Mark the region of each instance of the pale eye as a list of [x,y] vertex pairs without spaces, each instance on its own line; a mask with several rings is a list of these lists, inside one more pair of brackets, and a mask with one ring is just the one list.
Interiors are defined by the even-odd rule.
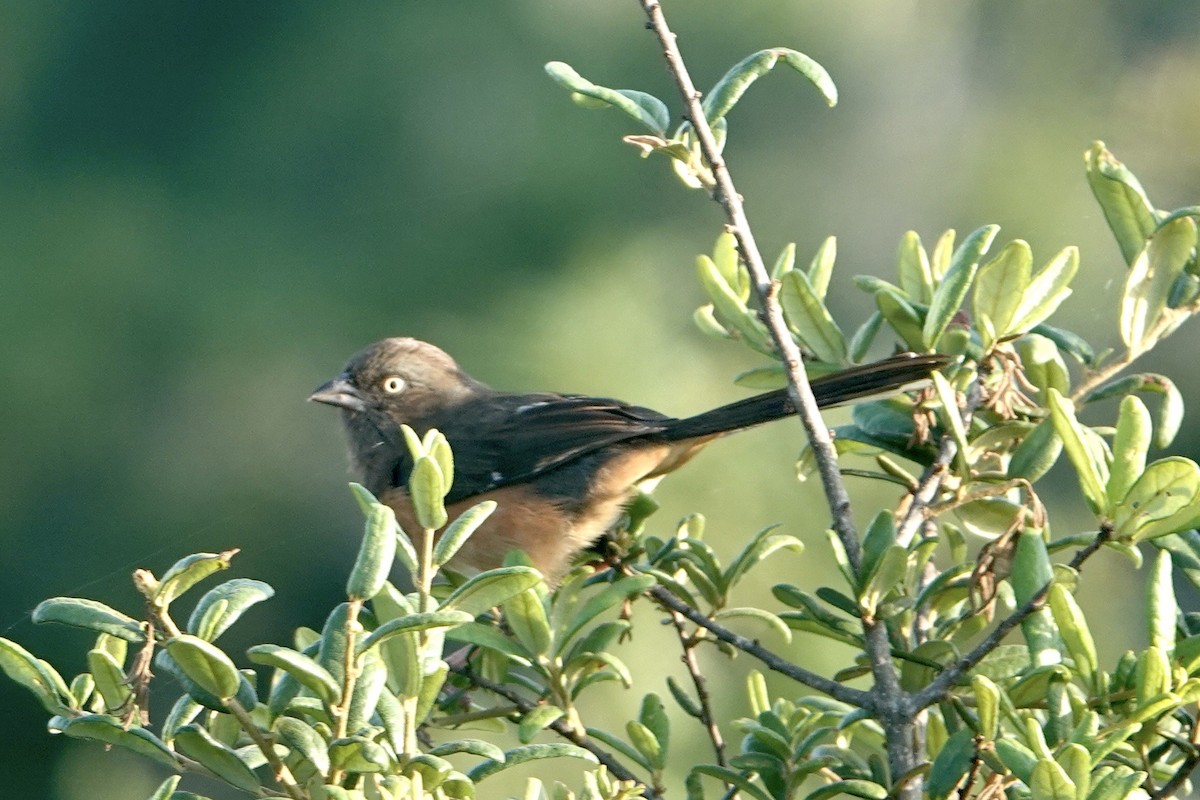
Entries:
[[398,376],[388,376],[382,380],[381,384],[383,391],[389,394],[395,394],[401,392],[405,387],[405,381]]

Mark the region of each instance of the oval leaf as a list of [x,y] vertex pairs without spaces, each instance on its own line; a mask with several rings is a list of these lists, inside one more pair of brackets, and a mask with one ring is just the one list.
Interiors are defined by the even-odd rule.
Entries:
[[247,655],[252,662],[276,668],[291,676],[327,704],[335,704],[340,700],[341,692],[340,685],[328,671],[313,659],[291,648],[270,644],[264,644],[248,648]]
[[131,642],[140,643],[145,639],[141,625],[130,617],[100,602],[82,598],[60,597],[46,600],[39,603],[32,613],[32,620],[36,623],[46,623],[53,622],[105,633]]
[[248,608],[273,596],[275,592],[271,586],[261,581],[243,578],[237,578],[225,582],[208,591],[197,604],[189,618],[187,626],[188,631],[208,641],[213,641],[232,625]]
[[367,600],[379,593],[391,570],[395,557],[397,545],[397,525],[394,511],[389,506],[379,503],[373,503],[368,511],[363,539],[354,565],[347,582],[346,593],[351,600]]
[[538,584],[544,579],[534,568],[522,566],[511,566],[487,571],[475,576],[453,591],[442,605],[442,610],[455,610],[465,612],[473,617],[501,604],[509,598]]

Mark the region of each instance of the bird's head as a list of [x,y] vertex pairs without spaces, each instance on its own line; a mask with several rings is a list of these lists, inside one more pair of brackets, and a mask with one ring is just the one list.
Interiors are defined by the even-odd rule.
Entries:
[[319,387],[309,396],[310,400],[339,408],[350,437],[351,457],[364,476],[372,476],[402,458],[405,451],[399,425],[410,424],[422,435],[432,417],[487,389],[461,370],[454,360],[440,348],[412,338],[396,337],[375,342],[352,357],[340,374]]

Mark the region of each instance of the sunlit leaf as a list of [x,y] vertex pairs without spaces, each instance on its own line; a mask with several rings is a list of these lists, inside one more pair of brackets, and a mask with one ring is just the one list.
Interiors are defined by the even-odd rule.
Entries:
[[819,63],[804,54],[785,48],[773,48],[754,53],[731,68],[708,93],[703,104],[705,116],[711,123],[723,117],[730,111],[753,82],[768,72],[782,59],[784,63],[804,75],[821,93],[830,107],[837,103],[837,91],[831,77]]
[[670,122],[670,113],[665,104],[652,95],[632,90],[615,90],[595,84],[579,75],[573,68],[562,62],[550,62],[545,65],[545,70],[550,77],[576,95],[581,95],[617,109],[658,135],[665,136]]

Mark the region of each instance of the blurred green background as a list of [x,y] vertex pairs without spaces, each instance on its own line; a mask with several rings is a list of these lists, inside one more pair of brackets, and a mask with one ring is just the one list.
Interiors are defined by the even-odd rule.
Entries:
[[[720,231],[719,209],[700,193],[684,191],[661,160],[641,161],[618,137],[637,131],[617,113],[580,110],[541,72],[544,61],[564,59],[597,83],[653,91],[678,108],[658,51],[633,0],[348,3],[4,0],[0,8],[0,272],[0,631],[74,675],[90,637],[32,626],[27,613],[44,596],[79,593],[139,613],[127,574],[138,565],[159,571],[187,552],[243,547],[233,572],[270,581],[279,593],[221,640],[233,652],[302,624],[315,625],[339,598],[360,527],[335,414],[303,399],[363,344],[385,335],[408,334],[438,342],[479,378],[504,388],[607,393],[683,415],[742,394],[729,379],[759,361],[740,349],[701,338],[689,321],[701,297],[690,265]],[[832,71],[843,100],[832,112],[797,75],[780,71],[757,84],[732,115],[728,158],[768,259],[793,240],[805,260],[828,233],[840,237],[831,303],[849,328],[869,314],[870,302],[849,283],[856,272],[891,276],[898,237],[911,227],[930,245],[943,228],[1002,224],[1001,240],[1027,238],[1040,264],[1068,243],[1082,246],[1083,270],[1060,320],[1102,346],[1116,343],[1114,308],[1124,268],[1083,180],[1081,152],[1100,137],[1137,173],[1160,208],[1200,202],[1200,20],[1194,0],[972,1],[669,2],[666,7],[698,84],[708,86],[744,54],[778,44],[806,51]],[[802,434],[781,426],[723,442],[660,488],[659,534],[687,511],[704,511],[720,551],[777,520],[812,544],[771,579],[813,583],[828,566],[811,510],[821,498],[790,475]],[[64,800],[144,797],[160,777],[144,765],[49,735],[33,698],[0,680],[0,790],[7,796]],[[1088,596],[1112,620],[1107,657],[1143,637],[1137,615],[1141,575],[1111,555],[1089,566],[1105,586]],[[1193,329],[1186,329],[1145,364],[1176,375],[1187,398],[1200,394]],[[620,654],[636,664],[659,634],[650,629]],[[827,647],[811,639],[794,645],[800,658],[819,664]],[[1200,437],[1187,426],[1176,447],[1195,456]],[[641,696],[613,692],[617,718]],[[737,714],[739,689],[721,695],[724,713]]]

